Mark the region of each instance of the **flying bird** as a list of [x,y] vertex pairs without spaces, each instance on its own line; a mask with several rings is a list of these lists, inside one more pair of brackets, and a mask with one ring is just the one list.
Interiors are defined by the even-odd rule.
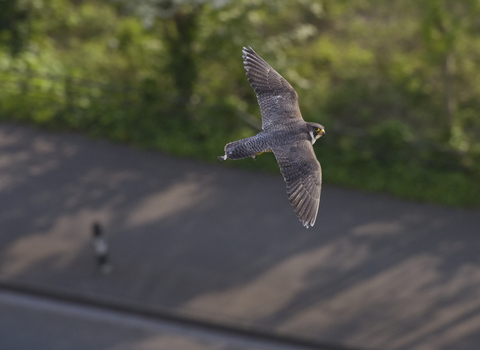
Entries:
[[286,184],[288,198],[298,218],[306,228],[313,226],[316,220],[320,200],[322,177],[321,167],[313,150],[313,145],[317,139],[326,134],[323,126],[317,123],[305,122],[302,117],[298,103],[298,95],[291,85],[250,47],[243,47],[243,61],[249,83],[256,93],[262,117],[262,131],[256,135],[248,138],[228,143],[225,147],[225,155],[217,157],[221,160],[229,159],[234,160],[250,157],[254,158],[264,152],[273,152],[278,163]]

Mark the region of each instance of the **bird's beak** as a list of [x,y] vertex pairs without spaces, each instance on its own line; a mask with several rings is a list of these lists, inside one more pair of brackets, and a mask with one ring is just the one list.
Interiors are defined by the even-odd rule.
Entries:
[[320,133],[320,137],[325,135],[325,131],[323,128]]

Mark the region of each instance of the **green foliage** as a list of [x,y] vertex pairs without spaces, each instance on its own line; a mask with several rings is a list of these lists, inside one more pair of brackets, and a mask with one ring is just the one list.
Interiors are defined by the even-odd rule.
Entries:
[[18,54],[23,48],[30,35],[30,30],[29,21],[31,13],[31,4],[14,0],[2,0],[0,3],[0,44],[9,47],[12,55]]
[[[381,191],[407,198],[458,206],[480,206],[480,86],[478,82],[480,67],[480,1],[422,0],[417,2],[368,0],[277,0],[200,1],[154,0],[129,1],[3,0],[0,16],[0,119],[34,123],[56,129],[73,129],[92,135],[179,155],[214,161],[227,142],[253,135],[257,130],[250,125],[259,124],[259,110],[254,93],[246,80],[241,59],[241,47],[250,45],[297,89],[304,119],[325,124],[327,135],[314,145],[323,166],[325,182],[371,191]],[[262,155],[257,161],[247,160],[229,164],[233,166],[279,171],[272,155]]]

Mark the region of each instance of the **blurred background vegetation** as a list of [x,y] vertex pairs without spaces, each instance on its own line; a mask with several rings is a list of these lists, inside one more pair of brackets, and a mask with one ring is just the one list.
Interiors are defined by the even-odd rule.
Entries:
[[[241,55],[242,46],[251,46],[292,84],[298,93],[304,119],[325,124],[327,134],[314,147],[323,166],[325,183],[373,191],[382,191],[406,198],[455,206],[480,207],[480,4],[480,0],[274,0],[0,0],[0,120],[31,123],[57,130],[77,130],[87,134],[178,155],[215,161],[227,142],[255,134],[260,124],[260,115],[255,96],[245,77]],[[229,162],[239,166],[279,171],[272,155],[263,155],[256,161]]]

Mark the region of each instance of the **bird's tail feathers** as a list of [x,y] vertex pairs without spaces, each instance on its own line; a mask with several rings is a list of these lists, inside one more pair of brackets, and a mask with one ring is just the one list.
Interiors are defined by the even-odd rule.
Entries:
[[236,160],[251,157],[255,158],[255,156],[261,153],[265,152],[270,151],[263,133],[260,133],[255,136],[240,140],[229,143],[225,146],[225,156],[220,156],[219,159],[223,160],[227,159]]

